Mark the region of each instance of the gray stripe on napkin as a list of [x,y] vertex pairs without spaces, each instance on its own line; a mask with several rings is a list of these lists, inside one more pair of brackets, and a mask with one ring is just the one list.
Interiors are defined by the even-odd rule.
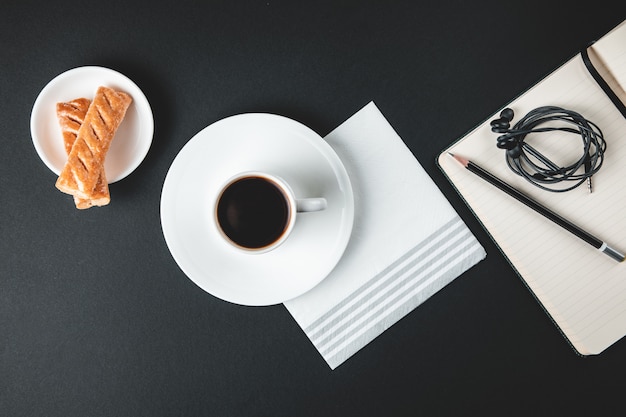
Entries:
[[330,355],[327,353],[322,353],[322,355],[331,368],[334,369],[359,350],[365,346],[379,335],[413,310],[423,302],[484,257],[484,250],[477,241],[472,247],[471,251],[466,253],[464,257],[455,259],[455,263],[452,269],[449,269],[441,279],[430,284],[405,302],[392,310],[385,311],[378,317],[376,321],[368,322],[368,328],[344,347]]
[[[464,228],[466,226],[461,222],[459,217],[455,217],[445,224],[413,248],[400,257],[386,268],[369,280],[356,290],[345,298],[331,309],[308,326],[303,330],[308,334],[310,338],[316,337],[319,331],[323,331],[325,328],[329,327],[334,323],[326,323],[332,316],[336,316],[338,312],[345,309],[348,304],[363,293],[367,291],[381,280],[388,276],[390,272],[397,268],[401,264],[425,247],[428,243],[432,243],[439,236],[440,236],[450,229],[454,232],[458,229]],[[341,319],[345,314],[335,319],[334,322]],[[322,328],[319,327],[324,324]]]
[[358,350],[479,260],[484,256],[484,250],[460,219],[455,217],[364,284],[305,329],[308,336],[333,369]]

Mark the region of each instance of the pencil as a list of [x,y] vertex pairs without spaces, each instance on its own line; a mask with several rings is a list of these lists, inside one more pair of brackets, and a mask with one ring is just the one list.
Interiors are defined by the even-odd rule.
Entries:
[[450,153],[449,154],[467,169],[478,176],[537,212],[565,229],[615,260],[621,262],[626,259],[626,255],[611,247],[607,243],[585,231],[562,217],[519,191],[479,166],[469,160]]

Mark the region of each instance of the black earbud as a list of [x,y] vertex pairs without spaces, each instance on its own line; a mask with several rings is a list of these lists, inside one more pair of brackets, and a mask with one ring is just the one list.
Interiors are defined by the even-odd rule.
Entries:
[[513,159],[519,158],[521,154],[521,145],[519,139],[515,134],[515,132],[510,130],[510,124],[514,116],[514,111],[510,108],[506,108],[501,111],[499,119],[495,119],[490,122],[492,132],[503,134],[497,138],[497,144],[498,148],[505,149],[507,150],[507,155]]
[[500,118],[492,120],[490,123],[492,132],[497,133],[506,133],[510,127],[510,123],[514,116],[513,110],[509,108],[504,108],[500,114]]
[[500,114],[500,117],[505,119],[509,121],[509,122],[513,120],[514,116],[514,111],[510,108],[504,108]]

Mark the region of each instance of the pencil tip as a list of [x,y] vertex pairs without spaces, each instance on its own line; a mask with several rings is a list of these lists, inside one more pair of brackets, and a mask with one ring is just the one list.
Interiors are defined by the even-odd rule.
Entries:
[[468,164],[469,164],[469,160],[466,159],[456,155],[449,152],[447,153],[456,160],[462,165],[467,168]]

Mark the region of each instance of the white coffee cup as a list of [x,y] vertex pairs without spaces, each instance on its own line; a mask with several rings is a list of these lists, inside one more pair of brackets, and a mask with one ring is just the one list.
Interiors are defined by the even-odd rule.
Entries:
[[324,210],[327,206],[327,201],[324,197],[297,199],[291,188],[282,178],[268,173],[256,171],[246,171],[231,177],[221,188],[216,200],[214,211],[214,218],[218,229],[223,238],[234,247],[250,253],[264,253],[277,247],[287,239],[294,227],[296,220],[296,212],[312,212]]

